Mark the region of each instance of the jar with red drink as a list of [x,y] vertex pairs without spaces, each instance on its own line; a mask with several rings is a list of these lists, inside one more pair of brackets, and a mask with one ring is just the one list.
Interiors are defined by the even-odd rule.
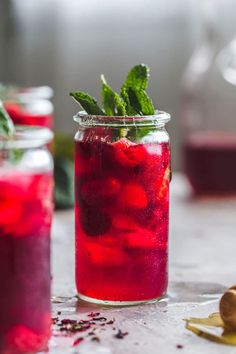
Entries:
[[169,137],[165,129],[165,125],[170,119],[170,115],[164,112],[157,111],[155,116],[136,116],[132,117],[104,116],[96,116],[88,115],[84,112],[79,112],[74,118],[79,125],[78,131],[75,137],[75,210],[76,232],[76,280],[78,295],[84,300],[101,304],[124,305],[146,302],[161,298],[166,295],[168,274],[167,268],[168,250],[169,192],[170,168],[170,156]]
[[10,138],[0,134],[0,275],[0,352],[10,354],[28,354],[46,350],[50,336],[51,320],[50,290],[51,286],[50,257],[50,235],[53,206],[52,196],[53,192],[53,168],[52,157],[46,145],[52,140],[52,134],[47,128],[25,127],[17,127],[16,131]]

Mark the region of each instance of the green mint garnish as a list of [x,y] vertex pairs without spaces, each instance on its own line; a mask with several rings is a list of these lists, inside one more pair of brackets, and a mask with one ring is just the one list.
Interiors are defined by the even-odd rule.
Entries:
[[12,121],[12,120],[6,111],[4,107],[2,102],[0,100],[0,133],[7,136],[11,136],[14,132],[15,131],[13,122]]
[[142,113],[139,114],[148,115],[153,115],[155,112],[153,105],[150,99],[145,91],[143,90],[137,91],[139,90],[134,90],[131,88],[127,90],[129,92],[131,96],[135,106],[138,111]]
[[[6,111],[3,105],[2,101],[0,101],[0,134],[2,134],[8,138],[11,139],[15,131],[15,128],[12,120],[9,115]],[[14,149],[14,148],[9,150],[9,159],[13,164],[17,163],[21,159],[23,155],[23,151],[19,149]]]
[[83,92],[71,92],[70,95],[71,96],[77,101],[79,102],[82,107],[88,114],[95,115],[104,115],[104,113],[100,107],[99,107],[97,102],[95,98],[94,98],[88,94]]
[[129,72],[126,79],[126,80],[124,84],[126,87],[130,87],[136,90],[146,90],[149,77],[149,69],[146,65],[142,64],[141,64],[134,66]]
[[149,69],[145,64],[141,64],[133,67],[128,74],[126,80],[121,89],[121,95],[125,102],[128,108],[127,110],[131,113],[128,114],[130,115],[134,114],[131,112],[136,112],[136,114],[143,115],[153,115],[155,112],[151,99],[148,96],[145,90],[146,90],[149,77]]
[[140,111],[136,109],[135,105],[133,104],[136,103],[132,101],[132,97],[130,97],[130,92],[128,92],[128,88],[127,87],[123,85],[121,89],[121,96],[123,99],[125,103],[126,107],[127,115],[130,116],[135,116],[140,114]]
[[107,116],[125,116],[126,114],[126,108],[125,104],[123,100],[119,95],[118,93],[114,92],[110,86],[108,85],[104,76],[105,75],[101,75],[102,85],[102,97],[104,109]]
[[102,98],[104,110],[99,107],[95,99],[86,93],[80,92],[71,92],[70,94],[75,100],[79,102],[82,107],[88,114],[95,115],[120,116],[153,115],[155,112],[152,102],[146,92],[149,76],[149,69],[145,64],[140,64],[135,66],[130,70],[124,83],[122,86],[120,95],[111,88],[107,83],[104,76],[101,76],[102,82]]

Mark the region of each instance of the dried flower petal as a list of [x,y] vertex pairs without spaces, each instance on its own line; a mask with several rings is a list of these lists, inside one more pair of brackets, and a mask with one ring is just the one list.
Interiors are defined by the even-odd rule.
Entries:
[[120,330],[118,330],[117,335],[116,333],[115,338],[119,339],[123,339],[127,334],[128,336],[128,332],[123,332]]
[[100,315],[100,313],[98,312],[92,312],[87,315],[89,317],[96,317]]
[[92,337],[91,340],[93,341],[100,342],[100,338],[96,336],[94,337]]
[[78,338],[74,341],[73,346],[76,346],[80,344],[84,339],[85,338],[80,337]]

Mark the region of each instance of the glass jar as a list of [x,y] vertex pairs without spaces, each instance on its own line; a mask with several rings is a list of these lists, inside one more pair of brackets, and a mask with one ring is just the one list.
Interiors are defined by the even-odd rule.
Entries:
[[203,0],[203,38],[201,44],[194,53],[185,71],[181,105],[181,117],[183,121],[184,132],[183,155],[183,166],[186,174],[193,188],[194,193],[198,195],[211,194],[236,194],[236,121],[235,117],[236,107],[236,87],[233,83],[235,72],[233,68],[235,59],[232,55],[232,45],[228,46],[235,32],[231,30],[231,34],[226,32],[227,23],[232,24],[236,22],[228,20],[229,12],[234,13],[235,2],[231,0]]
[[42,86],[40,87],[16,88],[9,88],[5,94],[4,101],[4,106],[8,113],[11,117],[15,124],[20,125],[30,125],[48,127],[49,129],[53,129],[53,105],[51,99],[53,95],[53,91],[50,87],[46,86]]
[[46,349],[50,333],[51,316],[50,305],[50,285],[51,281],[50,266],[50,233],[53,208],[52,196],[53,188],[53,164],[51,155],[46,146],[52,140],[52,134],[47,128],[23,127],[17,127],[14,137],[9,140],[0,135],[0,282],[1,286],[0,299],[0,352],[12,354],[37,352]]
[[79,123],[79,129],[75,137],[75,210],[76,232],[76,283],[79,297],[86,301],[97,303],[115,305],[126,305],[140,303],[162,298],[166,293],[167,287],[168,225],[170,162],[169,138],[164,126],[170,119],[170,114],[158,111],[155,116],[116,117],[92,116],[87,115],[83,112],[79,112],[73,119]]

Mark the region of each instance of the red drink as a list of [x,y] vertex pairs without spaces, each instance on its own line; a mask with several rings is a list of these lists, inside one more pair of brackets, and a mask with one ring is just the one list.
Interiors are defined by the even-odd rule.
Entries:
[[30,354],[47,349],[47,344],[50,334],[51,317],[50,312],[50,285],[51,281],[50,268],[50,232],[52,213],[52,193],[53,189],[52,158],[46,146],[52,139],[52,134],[48,129],[32,127],[24,128],[18,127],[11,139],[0,134],[0,284],[1,288],[0,295],[0,353],[7,354]]
[[76,280],[78,293],[82,298],[93,301],[124,302],[141,302],[162,297],[166,293],[167,285],[167,260],[169,195],[170,155],[168,142],[153,142],[142,144],[136,144],[125,138],[122,138],[116,142],[108,143],[95,139],[85,139],[85,141],[76,141],[75,169],[76,217]]
[[220,133],[200,133],[195,135],[194,135],[186,142],[184,147],[185,163],[185,171],[196,194],[236,194],[236,137],[228,134]]
[[[27,110],[23,105],[13,102],[7,102],[4,104],[8,113],[16,125],[24,125],[39,126],[46,127],[52,130],[53,128],[53,114],[51,113],[43,114],[33,110],[31,112],[28,108]],[[44,104],[44,101],[40,101],[43,102]]]
[[0,299],[0,343],[1,353],[13,354],[24,353],[32,353],[46,349],[50,331],[50,324],[51,320],[50,311],[50,233],[52,210],[52,173],[30,174],[23,172],[9,171],[5,173],[0,170],[0,282],[1,286]]

